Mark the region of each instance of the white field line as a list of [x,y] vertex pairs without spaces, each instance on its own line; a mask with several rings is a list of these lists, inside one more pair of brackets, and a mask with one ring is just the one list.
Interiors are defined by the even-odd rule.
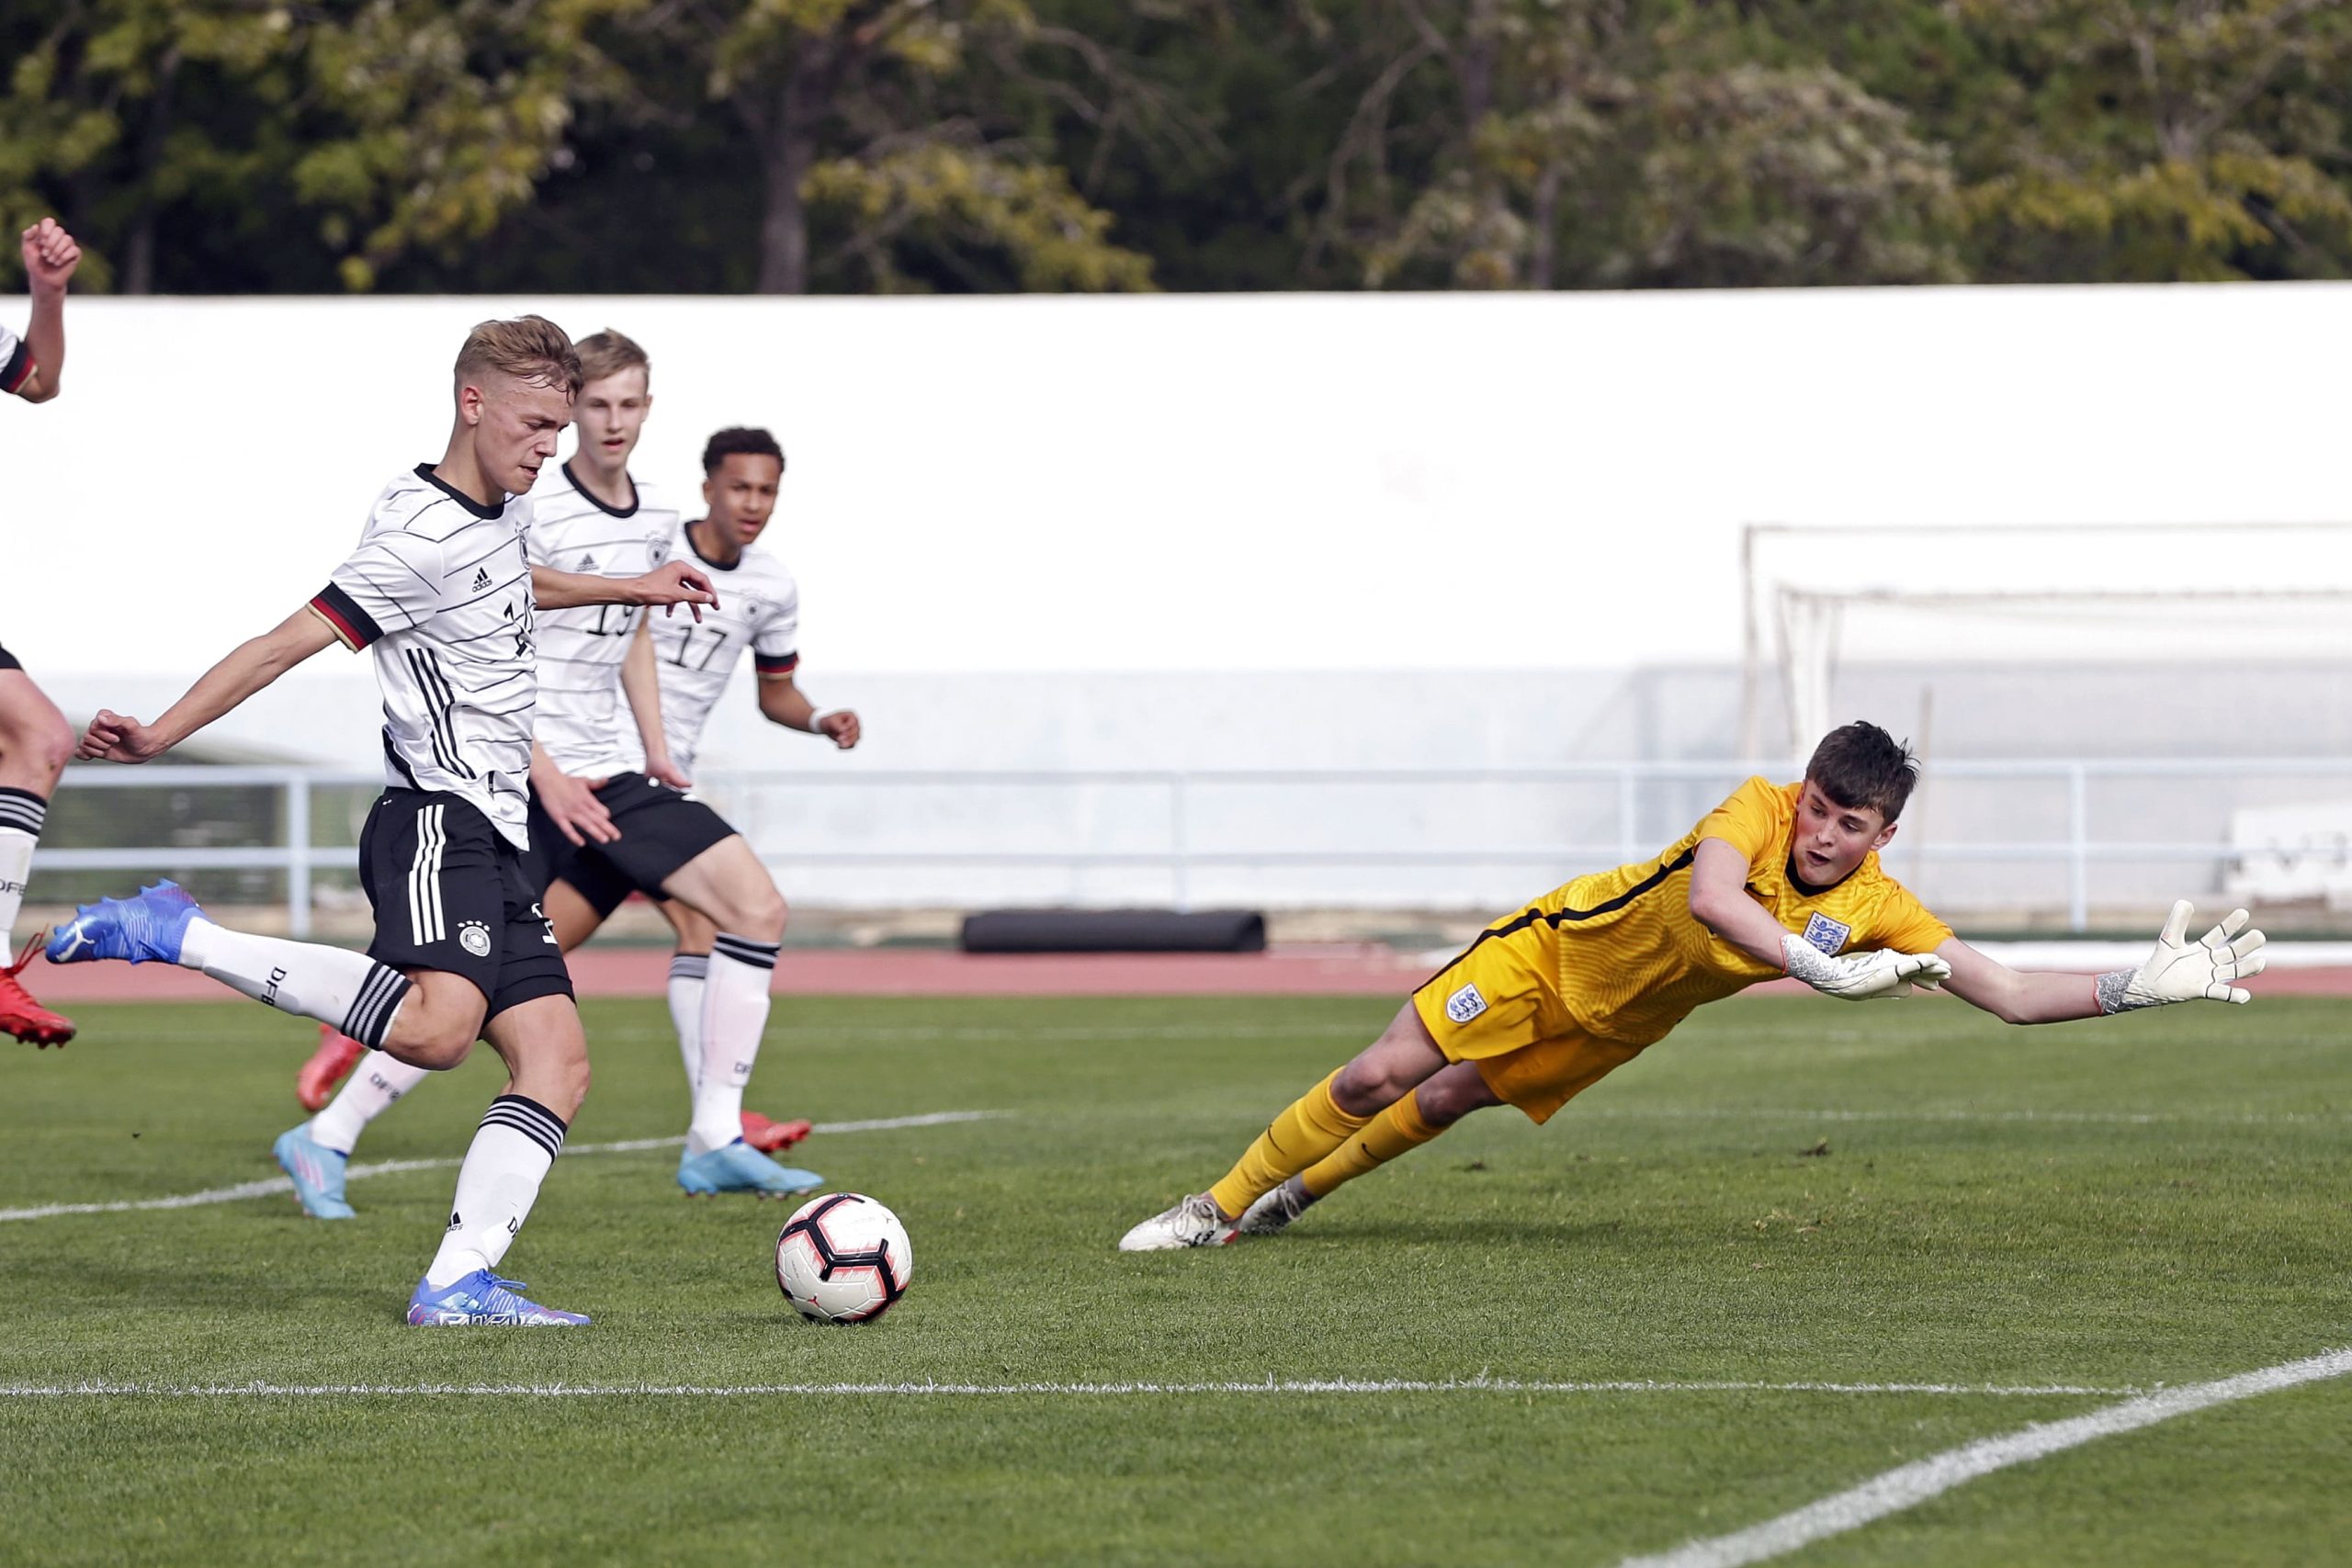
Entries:
[[[185,1209],[293,1192],[291,1179],[281,1176],[224,1187],[144,1200],[91,1203],[69,1203],[0,1210],[0,1222],[28,1221],[72,1215]],[[1014,1113],[996,1111],[957,1111],[899,1117],[815,1123],[811,1134],[875,1132],[997,1119]],[[348,1166],[346,1181],[403,1172],[456,1168],[463,1163],[461,1156],[370,1162]],[[597,1144],[566,1145],[565,1156],[641,1152],[681,1145],[682,1137],[662,1137]]]
[[1976,1478],[2107,1438],[2222,1404],[2352,1372],[2352,1348],[2339,1350],[2221,1380],[2153,1392],[2086,1415],[1966,1444],[1883,1473],[1861,1484],[1747,1529],[1690,1542],[1665,1553],[1625,1559],[1619,1568],[1735,1568],[1773,1558],[1917,1506]]
[[93,1382],[54,1385],[0,1385],[0,1398],[64,1398],[112,1396],[193,1398],[242,1397],[328,1398],[334,1397],[729,1398],[756,1396],[1073,1396],[1077,1397],[1477,1393],[1532,1394],[1662,1394],[1738,1393],[2039,1397],[2110,1396],[2139,1392],[2129,1388],[2064,1385],[1629,1381],[1561,1382],[1482,1377],[1452,1380],[1299,1379],[1191,1382],[1098,1382],[950,1383],[933,1382],[797,1383],[722,1386],[649,1384],[281,1384],[264,1382],[190,1385]]
[[1580,1116],[1628,1120],[1793,1120],[1859,1122],[2017,1123],[2218,1126],[2352,1125],[2352,1112],[2267,1112],[2222,1113],[1973,1109],[1867,1110],[1792,1107],[1595,1107],[1577,1111]]

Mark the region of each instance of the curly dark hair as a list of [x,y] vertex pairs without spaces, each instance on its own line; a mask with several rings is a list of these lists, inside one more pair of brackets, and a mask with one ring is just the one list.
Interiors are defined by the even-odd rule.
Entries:
[[702,458],[707,476],[715,474],[729,455],[747,455],[771,457],[777,460],[781,468],[786,461],[784,452],[773,434],[763,428],[730,427],[715,433],[706,445]]
[[1877,809],[1890,825],[1899,817],[1917,781],[1919,768],[1911,750],[1877,725],[1859,720],[1834,730],[1818,744],[1807,765],[1805,777],[1840,807]]

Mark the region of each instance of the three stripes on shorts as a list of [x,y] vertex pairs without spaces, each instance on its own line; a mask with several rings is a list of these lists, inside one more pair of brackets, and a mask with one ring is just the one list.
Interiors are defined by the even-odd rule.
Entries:
[[445,803],[434,803],[420,809],[416,818],[417,843],[408,884],[413,942],[419,946],[447,939],[447,932],[440,880],[447,840],[444,821]]

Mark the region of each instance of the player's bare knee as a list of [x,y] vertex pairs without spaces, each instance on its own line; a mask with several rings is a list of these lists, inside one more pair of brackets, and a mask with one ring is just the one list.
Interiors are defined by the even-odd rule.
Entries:
[[1421,1083],[1415,1092],[1417,1108],[1423,1122],[1434,1127],[1447,1127],[1476,1110],[1496,1102],[1493,1096],[1475,1072],[1467,1077],[1445,1071]]
[[747,887],[733,900],[727,929],[732,933],[756,941],[773,942],[781,941],[786,919],[786,910],[783,897],[770,883],[755,888]]
[[1414,1086],[1397,1081],[1374,1052],[1368,1052],[1344,1066],[1333,1081],[1330,1093],[1340,1110],[1352,1116],[1370,1116],[1388,1107]]

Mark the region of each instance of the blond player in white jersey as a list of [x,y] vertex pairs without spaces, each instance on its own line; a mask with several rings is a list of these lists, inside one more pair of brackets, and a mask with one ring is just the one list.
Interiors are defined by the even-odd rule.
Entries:
[[587,1089],[587,1045],[530,854],[528,782],[536,698],[535,619],[539,611],[609,603],[669,605],[716,602],[706,576],[676,562],[630,580],[566,573],[527,562],[528,492],[570,419],[582,372],[569,338],[550,321],[533,316],[475,327],[455,364],[455,422],[442,459],[395,477],[379,496],[358,547],[302,610],[226,656],[152,725],[101,709],[78,748],[84,758],[137,763],[156,758],[334,642],[371,650],[383,700],[387,784],[362,832],[359,872],[376,918],[368,953],[228,931],[171,882],[85,908],[47,945],[51,961],[176,962],[278,1010],[320,1020],[420,1069],[455,1067],[485,1038],[505,1061],[510,1079],[485,1116],[465,1157],[442,1244],[409,1300],[411,1325],[583,1325],[584,1315],[540,1307],[495,1271],[532,1206]]
[[[781,1197],[820,1185],[817,1173],[777,1164],[752,1138],[781,1146],[806,1134],[807,1122],[779,1123],[742,1111],[742,1095],[761,1047],[785,909],[772,881],[746,842],[707,806],[686,795],[687,773],[669,761],[664,694],[673,674],[686,678],[687,755],[710,705],[703,685],[723,682],[734,659],[718,661],[720,647],[756,643],[789,674],[797,595],[781,568],[763,560],[713,606],[694,656],[710,670],[665,660],[657,676],[648,626],[628,607],[603,606],[543,615],[537,638],[541,688],[534,764],[533,838],[546,846],[546,907],[565,953],[585,941],[631,891],[641,891],[696,927],[695,950],[673,958],[670,994],[694,1107],[676,1179],[688,1194],[741,1191]],[[536,496],[528,545],[534,562],[566,570],[632,574],[695,549],[691,536],[627,469],[651,399],[645,353],[623,334],[606,332],[581,341],[580,447],[545,495]],[[347,1161],[368,1125],[422,1081],[423,1070],[356,1049],[332,1033],[298,1079],[298,1093],[338,1069],[333,1058],[358,1064],[342,1090],[277,1140],[274,1151],[307,1213],[329,1220],[352,1216],[345,1188]],[[773,507],[775,474],[766,475],[759,524]],[[835,721],[854,745],[854,715]],[[621,698],[625,658],[634,702]]]
[[[0,1032],[41,1047],[72,1040],[76,1026],[32,998],[18,977],[39,943],[12,958],[11,934],[28,880],[32,857],[45,825],[46,807],[76,744],[72,727],[5,646],[0,646]],[[59,395],[64,353],[63,300],[81,253],[72,237],[52,220],[43,219],[22,232],[22,256],[31,295],[30,320],[23,338],[0,325],[0,390],[36,404]]]

